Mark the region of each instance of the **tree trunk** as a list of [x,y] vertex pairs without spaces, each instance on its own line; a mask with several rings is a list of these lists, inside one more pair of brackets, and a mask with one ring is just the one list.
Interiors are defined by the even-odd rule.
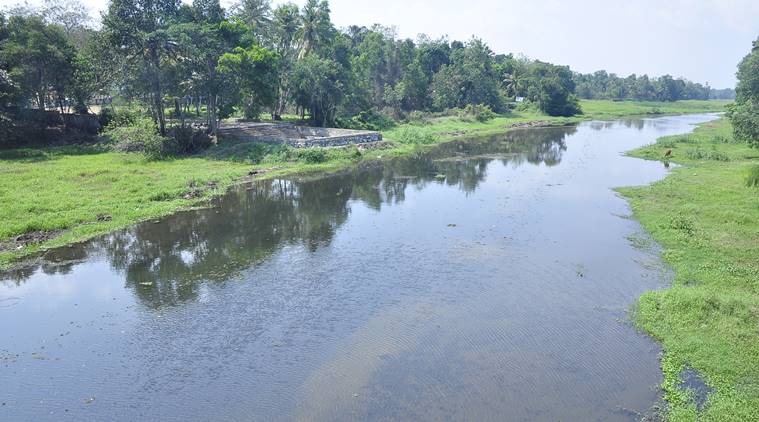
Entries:
[[37,95],[38,106],[39,110],[44,111],[46,110],[45,106],[46,92],[43,72],[40,67],[38,70],[38,82],[39,86],[38,90]]
[[217,97],[218,93],[215,87],[216,71],[216,61],[213,59],[208,59],[207,64],[208,74],[211,87],[209,91],[209,133],[216,136],[218,125],[218,116],[217,105],[218,99]]
[[160,80],[160,63],[158,53],[155,48],[152,48],[150,53],[151,61],[150,65],[152,69],[152,80],[153,100],[156,118],[159,128],[159,132],[163,137],[166,133],[165,117],[162,100],[162,92]]
[[217,99],[216,95],[210,95],[209,98],[208,105],[209,129],[209,133],[216,135],[217,130],[217,115],[216,111],[217,105]]

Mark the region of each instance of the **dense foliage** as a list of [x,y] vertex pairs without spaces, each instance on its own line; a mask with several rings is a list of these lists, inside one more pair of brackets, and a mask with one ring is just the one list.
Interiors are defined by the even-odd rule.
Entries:
[[731,107],[728,114],[733,125],[735,136],[737,139],[745,141],[758,148],[759,148],[759,38],[753,44],[752,51],[743,59],[739,65],[737,74],[738,82],[736,93],[736,104]]
[[647,75],[638,76],[634,74],[624,77],[601,70],[590,74],[575,74],[576,92],[581,98],[588,99],[630,100],[649,101],[672,101],[693,99],[697,100],[718,99],[733,99],[735,94],[732,89],[715,90],[706,85],[667,75],[656,78],[651,78]]
[[309,0],[301,7],[290,2],[272,7],[269,0],[239,0],[226,11],[217,0],[194,0],[190,4],[175,0],[110,0],[100,30],[93,30],[84,6],[76,1],[62,3],[49,0],[40,9],[17,5],[0,18],[0,107],[51,109],[86,112],[93,98],[130,102],[151,117],[160,136],[169,137],[173,127],[185,127],[188,122],[201,124],[214,134],[221,119],[233,116],[255,119],[268,112],[275,121],[287,115],[319,125],[380,129],[420,112],[455,113],[467,109],[474,118],[487,120],[492,113],[505,113],[515,106],[533,107],[550,116],[571,116],[582,112],[577,98],[658,100],[703,99],[727,93],[666,75],[659,78],[637,77],[620,78],[602,71],[589,75],[575,74],[567,67],[494,52],[478,37],[464,42],[420,36],[415,40],[398,38],[393,29],[377,25],[370,27],[351,26],[339,31],[332,23],[327,0]]

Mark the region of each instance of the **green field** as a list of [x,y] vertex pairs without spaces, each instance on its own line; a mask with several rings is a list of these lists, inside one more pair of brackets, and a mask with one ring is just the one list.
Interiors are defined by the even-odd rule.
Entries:
[[[484,122],[471,121],[455,117],[440,117],[421,122],[404,124],[382,133],[387,141],[382,149],[372,149],[361,152],[356,147],[327,149],[320,153],[298,152],[261,154],[260,148],[250,143],[223,141],[201,155],[164,161],[148,161],[139,155],[116,153],[93,147],[69,147],[0,151],[0,220],[0,267],[6,267],[18,258],[48,248],[79,241],[142,221],[161,217],[179,210],[205,204],[210,197],[224,192],[227,187],[244,176],[251,170],[266,170],[267,177],[305,172],[331,171],[365,160],[373,160],[410,153],[433,144],[457,138],[504,132],[513,125],[534,122],[545,124],[566,124],[588,119],[612,118],[650,113],[675,113],[722,111],[725,101],[684,101],[665,104],[628,102],[586,101],[582,103],[586,115],[569,118],[550,117],[533,111],[513,113]],[[13,242],[17,237],[30,232],[40,236],[39,243]]]
[[[661,138],[653,145],[634,151],[631,155],[648,159],[663,159],[667,150],[671,150],[671,160],[684,166],[674,169],[666,179],[650,186],[619,189],[630,201],[635,215],[664,249],[663,258],[676,272],[673,286],[665,290],[649,292],[642,296],[637,308],[636,319],[640,327],[662,342],[665,352],[662,364],[665,377],[664,388],[672,421],[759,421],[759,187],[746,186],[752,167],[759,178],[759,150],[749,148],[746,144],[734,142],[728,120],[722,119],[700,126],[694,134]],[[697,410],[688,391],[679,388],[681,371],[685,368],[696,369],[713,391],[702,410]]]

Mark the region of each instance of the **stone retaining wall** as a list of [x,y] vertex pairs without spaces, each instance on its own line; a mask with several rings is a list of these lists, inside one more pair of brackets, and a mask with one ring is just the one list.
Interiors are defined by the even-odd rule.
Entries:
[[219,137],[224,138],[230,138],[244,141],[283,144],[298,148],[309,147],[330,147],[377,142],[382,140],[382,136],[379,132],[369,131],[360,131],[344,129],[298,126],[287,123],[236,123],[223,125],[219,130]]

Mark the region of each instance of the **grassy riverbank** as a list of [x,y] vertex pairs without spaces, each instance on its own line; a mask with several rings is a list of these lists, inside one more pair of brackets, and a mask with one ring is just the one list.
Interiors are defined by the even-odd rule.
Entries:
[[582,101],[585,115],[568,118],[550,117],[533,111],[517,112],[482,122],[454,117],[439,117],[401,125],[383,133],[386,141],[381,149],[338,148],[316,151],[264,151],[252,144],[223,142],[201,155],[164,161],[148,161],[139,155],[116,153],[94,147],[69,147],[0,151],[0,221],[0,267],[6,267],[19,258],[41,250],[79,241],[142,221],[159,218],[177,211],[206,203],[208,199],[223,192],[233,183],[253,170],[271,177],[310,171],[332,171],[358,162],[408,154],[431,145],[460,137],[479,136],[503,132],[511,127],[528,124],[568,124],[590,119],[607,119],[631,116],[722,111],[726,101],[687,101],[668,103]]
[[[646,293],[640,300],[636,315],[637,321],[643,329],[661,341],[665,350],[663,361],[665,395],[670,404],[670,419],[674,421],[758,421],[759,414],[759,187],[747,186],[747,180],[752,168],[759,179],[759,151],[734,141],[728,120],[722,119],[699,126],[694,134],[661,138],[656,144],[634,151],[630,155],[650,159],[663,159],[667,150],[672,150],[671,161],[684,165],[677,168],[664,180],[647,187],[626,188],[620,190],[631,202],[635,215],[664,249],[663,258],[677,272],[672,288]],[[696,369],[712,391],[702,409],[698,410],[689,391],[680,387],[680,373],[687,368]]]

